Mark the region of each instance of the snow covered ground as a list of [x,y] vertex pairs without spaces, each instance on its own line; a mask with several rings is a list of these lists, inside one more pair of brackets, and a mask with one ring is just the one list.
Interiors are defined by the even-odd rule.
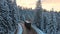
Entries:
[[23,30],[21,25],[19,23],[18,25],[18,30],[17,34],[22,34],[22,32]]
[[39,34],[46,34],[43,32],[34,25],[32,25],[32,28]]

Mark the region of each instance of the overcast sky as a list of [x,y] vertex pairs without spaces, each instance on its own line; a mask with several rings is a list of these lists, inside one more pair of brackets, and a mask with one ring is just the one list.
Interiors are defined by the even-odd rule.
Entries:
[[[51,8],[55,8],[53,9],[59,11],[60,9],[60,0],[42,0],[42,3],[41,1],[43,9],[51,10]],[[29,8],[33,8],[34,9],[36,5],[37,0],[17,0],[17,5],[18,5]]]

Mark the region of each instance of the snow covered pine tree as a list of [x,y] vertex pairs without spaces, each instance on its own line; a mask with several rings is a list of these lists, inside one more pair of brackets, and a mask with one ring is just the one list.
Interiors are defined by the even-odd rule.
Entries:
[[17,27],[18,17],[17,18],[18,14],[16,2],[16,0],[0,0],[0,34],[13,34],[14,32],[17,28],[15,27]]

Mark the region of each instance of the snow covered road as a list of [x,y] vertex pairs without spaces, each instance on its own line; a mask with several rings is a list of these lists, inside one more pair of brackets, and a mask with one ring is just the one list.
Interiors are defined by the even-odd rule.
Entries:
[[[32,25],[32,27],[37,33],[38,34],[46,34],[44,33],[34,25]],[[22,34],[22,32],[23,30],[21,25],[19,23],[18,25],[18,30],[17,34]]]

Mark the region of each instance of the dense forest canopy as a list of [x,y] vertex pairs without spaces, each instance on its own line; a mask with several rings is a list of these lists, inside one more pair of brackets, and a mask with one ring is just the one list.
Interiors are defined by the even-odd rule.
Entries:
[[[36,7],[35,9],[30,8],[28,9],[29,8],[24,8],[20,6],[17,6],[16,1],[17,0],[0,0],[0,32],[1,34],[5,34],[6,32],[6,34],[10,34],[14,33],[17,28],[18,24],[17,26],[18,23],[22,23],[22,21],[27,20],[32,20],[33,25],[34,24],[41,30],[47,34],[60,34],[60,12],[54,11],[53,9],[49,11],[47,11],[47,10],[42,8],[40,0],[38,2],[37,0]],[[2,32],[3,32],[3,33],[2,33]]]

